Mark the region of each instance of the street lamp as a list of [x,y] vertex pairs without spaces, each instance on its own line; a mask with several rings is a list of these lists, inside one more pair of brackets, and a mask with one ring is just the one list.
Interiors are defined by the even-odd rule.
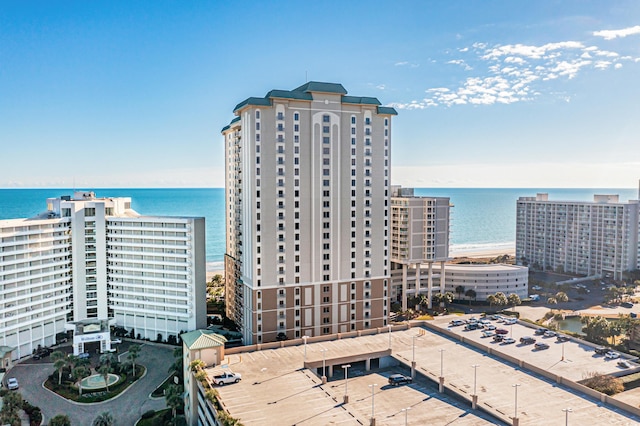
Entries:
[[307,357],[307,341],[309,336],[306,335],[302,336],[302,337],[304,344],[304,360],[306,363]]
[[371,415],[370,426],[375,426],[375,408],[374,401],[375,391],[375,387],[378,385],[376,384],[369,384],[371,385],[367,385],[371,388],[372,394],[372,410]]
[[518,394],[517,389],[522,385],[520,384],[515,384],[511,386],[514,387],[515,391],[515,405],[514,420],[514,424],[517,423],[518,414],[517,405],[518,398],[517,396]]
[[345,364],[347,365],[342,365],[343,370],[344,368],[345,386],[345,392],[343,400],[344,405],[345,404],[349,402],[348,391],[348,369],[352,366],[349,364]]
[[408,407],[403,409],[402,408],[402,412],[404,412],[405,416],[405,426],[409,425],[408,424],[408,411],[412,408]]
[[389,342],[388,346],[390,350],[391,348],[391,336],[392,326],[393,325],[389,324],[386,326],[388,327],[389,337]]
[[439,349],[441,357],[441,365],[439,381],[439,392],[442,393],[444,392],[444,384],[443,365],[443,354],[445,350],[446,349]]
[[415,369],[416,365],[415,358],[415,344],[416,338],[417,338],[421,337],[418,335],[413,335],[412,338],[412,354],[411,373],[411,378],[415,380]]
[[472,404],[472,409],[476,409],[477,405],[477,394],[476,390],[477,378],[477,367],[479,367],[478,363],[471,366],[474,368],[474,383],[473,387]]
[[327,379],[325,374],[326,370],[325,363],[325,356],[327,349],[321,349],[320,352],[322,352],[323,358],[322,377],[322,384],[326,384]]
[[563,341],[561,347],[562,345],[562,356],[561,361],[564,361],[565,359],[565,352],[564,354],[565,344],[566,342]]
[[571,408],[566,408],[561,411],[565,412],[565,426],[568,426],[568,421],[569,413],[573,411],[572,410]]

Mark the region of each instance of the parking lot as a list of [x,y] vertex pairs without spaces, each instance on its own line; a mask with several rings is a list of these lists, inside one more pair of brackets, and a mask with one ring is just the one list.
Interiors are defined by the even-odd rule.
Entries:
[[[558,341],[556,337],[547,337],[535,334],[535,328],[520,324],[506,325],[502,322],[490,321],[496,328],[505,330],[508,332],[505,336],[514,338],[516,343],[508,344],[493,341],[493,337],[484,337],[482,329],[468,331],[462,326],[449,326],[450,318],[441,317],[434,320],[434,324],[447,329],[466,338],[488,346],[496,352],[501,352],[529,363],[573,381],[579,381],[583,379],[589,374],[595,372],[606,374],[619,374],[627,371],[631,372],[638,368],[638,364],[630,363],[631,367],[627,369],[617,366],[619,359],[611,359],[602,354],[596,354],[592,345],[573,339],[563,343]],[[549,349],[537,350],[534,344],[520,344],[520,339],[526,336],[531,337],[538,343],[544,342],[548,345]],[[459,318],[468,320],[472,315],[467,315]]]

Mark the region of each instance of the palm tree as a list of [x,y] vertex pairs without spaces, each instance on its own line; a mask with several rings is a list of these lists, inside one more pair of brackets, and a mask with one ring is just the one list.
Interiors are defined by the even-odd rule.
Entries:
[[490,307],[490,309],[493,307],[491,306],[497,303],[497,299],[495,295],[490,294],[490,295],[487,296],[486,301],[487,302],[489,303]]
[[50,419],[48,426],[71,426],[71,422],[68,416],[60,414],[59,414]]
[[456,287],[455,290],[458,295],[458,299],[461,299],[463,294],[465,293],[465,287],[461,285],[460,285]]
[[132,361],[133,371],[133,375],[135,378],[136,373],[135,372],[135,362],[139,355],[141,348],[139,345],[135,344],[129,347],[129,352],[127,358]]
[[190,370],[193,371],[198,371],[203,369],[206,365],[201,359],[196,359],[190,363]]
[[58,372],[58,385],[61,385],[62,369],[66,366],[66,362],[65,359],[57,359],[54,363],[54,367]]
[[547,300],[547,304],[557,304],[558,302],[556,298],[554,297],[549,297]]
[[501,306],[505,306],[508,304],[508,300],[506,296],[503,292],[498,292],[495,294],[496,298],[496,305]]
[[566,293],[561,291],[562,292],[558,292],[555,296],[555,298],[558,303],[563,303],[568,301],[569,299]]
[[513,306],[513,310],[515,311],[515,306],[519,305],[522,303],[520,298],[517,294],[513,293],[512,293],[507,297],[509,304]]
[[109,365],[105,364],[103,364],[97,369],[98,373],[102,376],[105,382],[106,390],[108,392],[109,392],[109,388],[108,381],[109,377],[110,369]]
[[477,294],[475,290],[473,289],[469,289],[465,291],[465,296],[469,298],[469,304],[471,304],[471,299],[476,300]]
[[93,420],[92,425],[93,426],[114,426],[115,424],[115,420],[112,415],[108,412],[107,413],[106,411],[101,413]]
[[171,385],[167,386],[165,393],[165,398],[167,405],[172,411],[172,417],[175,418],[178,410],[183,404],[182,393],[182,387],[177,385]]
[[72,369],[72,374],[75,380],[78,382],[79,394],[82,395],[82,379],[89,376],[91,374],[90,370],[86,367],[81,365],[76,367]]

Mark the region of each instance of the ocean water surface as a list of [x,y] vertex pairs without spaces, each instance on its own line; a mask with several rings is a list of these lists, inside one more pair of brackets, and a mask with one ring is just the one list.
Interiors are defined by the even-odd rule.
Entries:
[[[520,196],[534,196],[539,192],[547,192],[550,200],[592,201],[594,194],[619,194],[621,203],[638,197],[638,189],[533,189],[475,188],[471,189],[457,188],[416,188],[415,195],[450,197],[453,206],[451,218],[451,252],[461,252],[488,249],[507,249],[515,245],[516,201]],[[98,197],[132,197],[132,209],[143,215],[206,217],[206,238],[207,262],[219,268],[223,259],[225,248],[225,201],[223,188],[167,189],[102,188],[93,190]],[[73,189],[0,189],[0,219],[7,219],[31,217],[46,210],[46,198],[73,194]]]

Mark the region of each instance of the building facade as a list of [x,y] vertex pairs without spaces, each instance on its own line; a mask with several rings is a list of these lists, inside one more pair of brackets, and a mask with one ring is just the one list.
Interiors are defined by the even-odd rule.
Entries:
[[38,346],[48,346],[56,343],[56,335],[74,329],[74,354],[85,352],[88,342],[98,342],[100,351],[111,349],[108,325],[122,326],[142,338],[163,339],[206,325],[204,218],[158,217],[142,216],[131,210],[131,198],[97,198],[93,192],[77,192],[72,196],[48,199],[46,212],[34,218],[0,220],[0,281],[2,296],[0,327],[0,344],[15,348],[11,358],[17,359],[31,354]]
[[[396,300],[401,300],[403,310],[407,310],[407,297],[426,294],[430,309],[433,290],[444,292],[445,263],[449,258],[450,199],[445,197],[425,197],[415,196],[413,188],[403,188],[393,185],[391,203],[391,231],[392,293]],[[434,274],[434,262],[439,264],[438,272]],[[426,266],[426,276],[422,276],[422,265]]]
[[389,238],[391,119],[396,112],[393,108],[383,107],[376,98],[349,96],[341,84],[309,82],[293,90],[272,90],[264,97],[250,97],[235,107],[236,118],[223,129],[226,159],[226,254],[225,259],[227,315],[241,327],[245,344],[259,343],[286,337],[314,336],[381,326],[387,322],[390,267]]
[[618,195],[594,195],[594,202],[556,201],[549,201],[547,194],[537,194],[537,197],[520,197],[517,202],[516,259],[519,264],[529,265],[535,269],[550,270],[589,276],[596,275],[621,279],[623,272],[638,268],[639,251],[638,242],[639,201],[620,203]]

